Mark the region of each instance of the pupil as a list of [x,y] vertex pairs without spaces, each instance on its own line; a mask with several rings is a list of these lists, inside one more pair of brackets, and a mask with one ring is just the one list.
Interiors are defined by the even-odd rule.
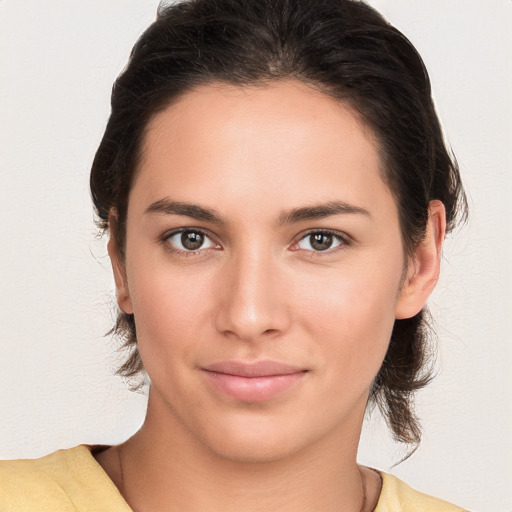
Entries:
[[202,245],[204,241],[204,234],[197,232],[184,232],[181,236],[181,240],[182,244],[186,249],[190,250],[194,250],[199,249]]
[[311,246],[315,249],[319,251],[327,250],[332,246],[333,236],[328,234],[318,233],[311,236]]

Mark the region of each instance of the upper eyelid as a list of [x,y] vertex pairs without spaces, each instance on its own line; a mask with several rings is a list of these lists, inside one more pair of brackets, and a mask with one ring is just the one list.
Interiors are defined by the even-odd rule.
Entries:
[[188,232],[186,231],[198,232],[203,234],[207,236],[213,240],[216,238],[209,230],[203,228],[186,226],[186,227],[175,228],[166,231],[159,237],[164,240],[169,238],[179,233]]
[[[324,228],[319,228],[315,229],[311,229],[296,236],[294,240],[289,247],[294,251],[301,251],[313,257],[327,257],[336,253],[341,250],[347,249],[353,245],[354,241],[352,237],[346,233],[341,231]],[[321,251],[309,249],[303,249],[296,246],[303,240],[309,236],[316,233],[329,234],[340,240],[340,245]],[[294,250],[293,247],[296,247]]]
[[316,233],[329,234],[338,237],[347,243],[353,241],[352,237],[345,232],[333,229],[325,228],[314,228],[307,230],[300,233],[294,238],[294,241],[299,241],[306,237]]
[[168,230],[158,237],[157,242],[162,244],[170,246],[166,249],[176,253],[191,254],[198,253],[202,251],[212,249],[212,247],[206,248],[201,248],[194,250],[184,250],[176,247],[172,247],[169,239],[178,234],[189,231],[202,233],[204,235],[214,244],[218,246],[222,246],[221,245],[215,236],[212,235],[210,231],[203,228],[191,227],[187,226]]
[[[212,236],[208,230],[202,228],[190,227],[186,227],[177,228],[171,229],[165,232],[157,239],[157,243],[162,246],[164,250],[174,258],[179,258],[192,257],[196,260],[199,261],[212,255],[214,251],[222,250],[223,248],[214,236]],[[185,232],[194,232],[203,234],[208,240],[208,247],[200,247],[196,249],[188,249],[183,245],[183,241],[179,242],[170,240],[174,237]]]

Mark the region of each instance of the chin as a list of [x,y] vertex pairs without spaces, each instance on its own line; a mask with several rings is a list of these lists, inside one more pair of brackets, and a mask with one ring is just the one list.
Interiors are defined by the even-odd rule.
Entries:
[[210,439],[208,444],[211,451],[220,458],[234,462],[255,464],[272,462],[285,459],[289,457],[300,450],[301,446],[301,442],[294,442],[279,435],[272,436],[255,434],[253,435],[247,435],[227,436],[222,439]]
[[305,425],[300,421],[290,421],[290,418],[278,418],[262,411],[257,411],[261,414],[238,414],[236,418],[231,418],[229,422],[225,421],[219,424],[208,424],[202,432],[202,442],[211,452],[224,459],[235,462],[252,463],[263,463],[286,459],[300,452],[322,437],[322,432],[317,432],[316,425]]

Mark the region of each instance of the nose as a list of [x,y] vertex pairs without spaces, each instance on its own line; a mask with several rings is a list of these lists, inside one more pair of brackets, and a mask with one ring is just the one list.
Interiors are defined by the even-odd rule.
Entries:
[[225,264],[221,281],[221,289],[218,296],[216,318],[216,327],[219,332],[231,338],[251,342],[276,337],[286,332],[290,324],[290,316],[283,274],[280,270],[279,265],[268,251],[251,250],[238,255]]

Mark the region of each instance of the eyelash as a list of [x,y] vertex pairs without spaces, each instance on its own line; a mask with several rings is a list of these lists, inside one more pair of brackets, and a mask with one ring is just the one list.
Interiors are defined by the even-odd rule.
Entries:
[[326,235],[331,236],[340,244],[335,247],[322,250],[313,250],[296,248],[291,250],[303,250],[309,252],[309,257],[321,257],[325,255],[329,255],[340,250],[346,249],[348,247],[353,243],[352,239],[345,233],[328,229],[312,229],[304,233],[301,233],[297,239],[297,241],[293,243],[293,246],[297,246],[302,241],[313,235]]
[[177,235],[181,235],[185,233],[199,233],[209,240],[214,244],[219,245],[213,238],[209,232],[200,228],[187,227],[174,230],[170,232],[165,233],[161,238],[162,242],[170,252],[178,255],[187,257],[201,254],[206,248],[200,248],[196,250],[184,250],[177,248],[171,244],[170,239]]
[[[328,229],[313,229],[299,235],[292,244],[292,250],[297,251],[301,250],[309,252],[311,257],[320,257],[344,249],[352,244],[352,239],[345,233]],[[186,250],[178,249],[170,243],[170,239],[177,235],[181,235],[185,233],[199,233],[211,241],[211,243],[220,246],[214,239],[208,231],[198,228],[187,227],[178,229],[165,233],[161,238],[162,242],[170,252],[178,255],[187,257],[201,254],[205,250],[211,247],[201,248],[194,250]],[[323,235],[331,236],[340,244],[333,248],[329,248],[324,250],[313,250],[297,248],[298,244],[312,235]]]

